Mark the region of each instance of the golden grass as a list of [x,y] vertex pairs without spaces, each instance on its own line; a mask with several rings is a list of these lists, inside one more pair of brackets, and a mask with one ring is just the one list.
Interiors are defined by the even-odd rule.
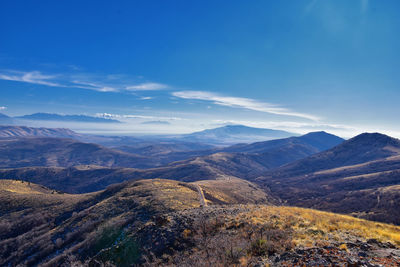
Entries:
[[163,203],[167,208],[179,210],[182,209],[200,207],[199,195],[197,191],[189,188],[183,183],[173,180],[155,179],[149,180],[143,180],[133,183],[136,186],[129,186],[122,190],[121,195],[138,195],[139,193],[148,196],[146,197],[140,197],[138,198],[141,204],[145,205],[149,204],[150,199],[154,203]]
[[344,243],[352,238],[356,238],[365,241],[369,239],[376,239],[382,242],[389,242],[400,247],[400,227],[388,224],[381,223],[355,218],[350,216],[296,207],[272,206],[256,206],[248,212],[238,214],[235,220],[246,220],[255,224],[273,224],[283,228],[290,228],[294,230],[293,238],[296,245],[308,247],[315,246],[322,243],[327,240],[334,240],[340,243]]
[[264,191],[254,184],[244,180],[236,178],[231,177],[229,178],[213,180],[207,180],[199,181],[192,183],[195,184],[200,185],[203,191],[211,195],[215,198],[223,202],[228,204],[247,203],[265,203],[267,199],[267,195]]
[[0,190],[2,190],[14,193],[21,194],[49,194],[53,191],[49,189],[32,183],[20,181],[18,180],[0,180]]

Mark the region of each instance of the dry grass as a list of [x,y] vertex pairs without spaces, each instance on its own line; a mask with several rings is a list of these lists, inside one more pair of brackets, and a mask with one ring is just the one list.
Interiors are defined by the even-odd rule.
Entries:
[[268,194],[256,185],[247,181],[240,179],[231,177],[229,178],[214,180],[206,180],[202,181],[194,182],[194,184],[200,185],[204,192],[209,195],[221,202],[224,203],[234,204],[239,203],[268,203]]
[[314,210],[294,207],[257,206],[249,212],[238,214],[236,219],[241,220],[249,220],[256,224],[273,223],[280,226],[282,228],[289,227],[294,230],[293,239],[296,244],[307,247],[315,246],[327,240],[334,240],[338,242],[347,242],[352,238],[357,238],[364,241],[370,239],[376,239],[382,242],[389,242],[400,247],[400,227],[388,224],[374,222],[356,218],[349,216]]
[[47,188],[39,185],[27,182],[25,182],[17,180],[0,180],[0,190],[2,190],[14,193],[21,194],[50,194],[54,191],[52,190]]

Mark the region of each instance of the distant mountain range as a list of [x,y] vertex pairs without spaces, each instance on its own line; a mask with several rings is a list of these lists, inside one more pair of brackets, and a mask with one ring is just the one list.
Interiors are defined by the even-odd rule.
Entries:
[[[0,168],[31,167],[0,171],[0,178],[23,179],[48,186],[52,188],[73,193],[89,192],[99,190],[110,184],[132,179],[149,178],[160,178],[187,181],[210,180],[227,177],[254,178],[270,169],[308,156],[321,151],[320,146],[313,147],[321,139],[330,140],[326,142],[332,144],[340,143],[344,139],[322,132],[302,136],[257,143],[255,152],[253,144],[216,149],[200,150],[191,150],[183,144],[175,150],[165,145],[161,146],[161,152],[152,145],[152,149],[139,148],[130,150],[129,153],[103,147],[96,144],[89,144],[69,139],[51,138],[20,138],[0,140]],[[71,167],[78,166],[74,169],[48,168],[43,167]],[[130,168],[150,168],[146,170],[128,169]],[[82,167],[77,165],[98,165]]]
[[194,142],[201,142],[219,144],[227,144],[246,143],[250,143],[258,141],[265,141],[274,139],[287,138],[285,137],[295,136],[296,134],[280,130],[276,130],[259,128],[250,127],[241,125],[229,125],[225,126],[216,128],[179,136],[179,139]]
[[[282,131],[269,129],[255,128],[239,125],[231,125],[212,129],[210,129],[190,134],[178,135],[172,135],[152,136],[152,135],[136,137],[128,136],[117,136],[79,135],[79,140],[87,142],[95,142],[107,146],[117,147],[118,146],[125,146],[127,150],[130,148],[126,146],[131,146],[135,147],[152,144],[160,145],[161,143],[166,144],[193,144],[197,143],[208,144],[208,146],[221,145],[225,146],[240,143],[251,143],[257,141],[264,141],[289,137],[297,134]],[[23,125],[23,120],[51,120],[85,122],[100,122],[115,123],[119,122],[115,120],[79,115],[62,115],[41,113],[11,118],[4,115],[4,121],[11,121],[14,123],[1,123],[1,115],[0,118],[0,124],[14,124],[19,122]],[[43,135],[33,127],[25,127],[25,136],[51,136],[47,134]],[[8,125],[7,136],[12,136],[12,126]],[[21,127],[15,126],[20,133],[15,136],[22,136],[21,131]],[[2,131],[0,128],[0,137],[5,135]],[[46,128],[40,128],[42,132]],[[53,137],[60,137],[58,134]],[[53,130],[48,130],[49,133]]]
[[24,123],[24,121],[52,121],[75,122],[98,123],[122,123],[119,121],[114,119],[110,119],[98,117],[89,116],[85,115],[65,115],[46,113],[35,113],[33,114],[20,116],[10,117],[4,114],[0,114],[0,124],[6,125],[10,124],[14,125],[19,124],[19,125]]
[[[252,143],[258,141],[264,141],[289,137],[298,135],[297,134],[279,130],[257,128],[240,125],[230,125],[206,130],[189,134],[175,135],[146,135],[138,137],[127,136],[123,138],[119,136],[102,136],[102,138],[89,138],[89,135],[85,135],[87,141],[100,142],[105,145],[120,146],[130,145],[131,142],[136,143],[137,139],[148,142],[157,143],[161,141],[166,142],[170,142],[203,143],[211,145],[230,145],[240,143]],[[95,117],[84,115],[65,115],[45,113],[33,113],[35,114],[12,117],[0,113],[0,125],[4,125],[9,126],[14,125],[29,126],[36,125],[41,122],[55,121],[60,122],[98,123],[122,123],[118,120],[99,117]],[[140,124],[146,125],[165,125],[170,123],[163,121],[145,121]]]
[[35,113],[33,114],[14,117],[14,118],[28,120],[50,121],[60,121],[81,122],[103,123],[120,123],[120,121],[114,119],[110,119],[98,117],[94,117],[85,115],[62,115],[58,114],[42,113]]
[[74,138],[79,138],[83,136],[69,129],[63,128],[37,128],[22,126],[0,126],[0,137],[51,137]]

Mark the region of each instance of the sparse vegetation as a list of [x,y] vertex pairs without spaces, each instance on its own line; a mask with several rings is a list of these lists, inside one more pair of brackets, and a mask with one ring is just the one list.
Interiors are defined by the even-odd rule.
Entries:
[[[1,221],[0,252],[2,265],[32,265],[41,264],[45,266],[129,266],[134,263],[153,266],[210,266],[214,265],[231,266],[249,266],[275,264],[286,266],[297,264],[315,264],[324,265],[327,260],[338,264],[349,263],[353,261],[392,265],[400,264],[399,257],[386,252],[400,253],[400,227],[332,213],[300,208],[268,205],[267,197],[253,184],[238,180],[223,180],[187,183],[170,180],[155,179],[127,182],[110,186],[105,190],[90,194],[74,195],[62,193],[31,183],[4,179],[0,184],[0,199],[3,203]],[[207,207],[201,207],[197,184],[204,188]],[[255,203],[261,200],[266,204],[248,204],[241,195],[246,195],[250,203]],[[226,188],[222,185],[228,182],[232,184]]]

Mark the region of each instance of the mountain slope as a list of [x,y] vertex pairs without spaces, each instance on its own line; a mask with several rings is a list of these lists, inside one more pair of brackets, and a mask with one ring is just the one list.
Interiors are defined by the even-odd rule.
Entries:
[[345,140],[339,137],[322,131],[323,132],[313,132],[300,136],[296,137],[292,137],[267,141],[262,142],[258,142],[250,144],[239,144],[235,145],[222,149],[225,152],[257,153],[264,153],[276,148],[287,147],[298,145],[307,146],[309,150],[315,153],[320,152],[333,147],[343,142]]
[[[147,246],[152,243],[134,239],[131,235],[138,231],[137,235],[148,239],[147,232],[139,232],[148,225],[156,224],[153,230],[166,222],[165,214],[172,211],[200,207],[199,194],[195,184],[189,184],[175,181],[155,179],[118,184],[96,193],[79,195],[72,195],[55,192],[37,185],[19,181],[7,180],[0,181],[0,200],[2,204],[0,210],[0,216],[1,220],[0,229],[6,231],[0,231],[0,265],[34,265],[46,262],[51,265],[60,265],[71,253],[82,258],[95,256],[104,248],[111,247],[116,241],[122,249],[126,249],[133,254],[141,252],[143,245]],[[226,191],[221,193],[227,198],[221,199],[221,195],[215,190],[211,192],[205,190],[204,194],[208,205],[217,204],[253,203],[254,200],[263,203],[267,203],[266,194],[252,184],[252,189],[257,191],[252,201],[252,191],[247,190],[249,199],[236,199],[240,194],[236,195]],[[137,258],[133,255],[120,260],[132,260],[131,265]],[[114,259],[122,256],[121,252],[115,251]],[[128,241],[133,242],[132,247],[124,248]],[[242,183],[239,181],[229,181],[233,183]],[[166,249],[160,245],[158,250]],[[179,228],[184,231],[184,224]]]
[[[329,262],[335,265],[348,265],[355,262],[360,265],[373,264],[383,264],[394,266],[400,263],[400,247],[399,227],[357,219],[348,216],[297,208],[269,206],[265,204],[254,205],[238,202],[230,190],[219,191],[222,185],[214,184],[211,191],[201,182],[195,184],[156,179],[118,184],[96,193],[79,195],[63,194],[18,181],[0,181],[1,220],[0,227],[0,264],[6,266],[28,265],[71,266],[98,266],[102,264],[121,266],[130,266],[134,264],[144,264],[152,266],[169,265],[185,266],[214,265],[274,265],[291,266],[296,264],[307,265],[325,265]],[[200,207],[201,199],[198,189],[203,190],[207,207]],[[254,190],[256,200],[260,191],[253,184]],[[247,183],[242,185],[251,189]],[[221,203],[222,196],[225,202]]]
[[241,125],[227,125],[229,126],[218,127],[220,128],[209,129],[185,135],[178,137],[183,140],[200,142],[216,144],[225,144],[246,143],[269,140],[273,139],[284,138],[295,135],[295,134],[284,131],[268,129],[249,127]]
[[87,165],[91,164],[110,167],[119,166],[144,168],[152,166],[151,159],[146,158],[123,152],[106,148],[96,144],[84,143],[72,139],[56,138],[45,138],[39,137],[37,138],[9,138],[0,140],[0,167],[5,168],[25,167],[34,166],[54,166],[65,167],[77,165]]
[[[202,179],[212,179],[211,176],[223,176],[225,175],[248,179],[252,179],[260,175],[268,170],[306,157],[321,151],[321,149],[329,148],[333,145],[341,143],[344,139],[322,132],[317,132],[298,137],[274,140],[250,144],[232,145],[234,146],[218,149],[210,150],[210,155],[206,155],[172,163],[155,171],[159,173],[159,177],[170,179],[179,179],[173,177],[178,177],[187,181],[193,181],[198,174],[202,175]],[[324,145],[321,140],[327,141]]]
[[[243,146],[233,146],[232,151],[248,151],[253,153],[230,153],[220,152],[208,155],[216,150],[208,150],[167,153],[165,154],[156,151],[154,156],[148,157],[136,156],[108,149],[91,144],[74,143],[78,148],[71,150],[64,140],[59,142],[55,141],[50,143],[52,148],[48,150],[47,146],[42,145],[35,147],[34,143],[30,145],[29,141],[34,142],[36,140],[26,140],[27,144],[10,143],[8,153],[0,147],[0,151],[4,151],[3,167],[26,166],[30,168],[5,169],[0,171],[0,179],[18,179],[33,182],[70,193],[85,193],[104,189],[108,185],[132,179],[148,179],[157,178],[170,179],[191,182],[201,180],[212,180],[228,177],[236,177],[251,180],[273,168],[308,156],[319,151],[316,147],[307,144],[299,137],[286,139],[277,140]],[[153,167],[161,163],[168,163],[176,158],[177,153],[183,158],[192,156],[201,152],[205,155],[171,163],[165,166],[143,170],[116,167],[120,166],[137,167]],[[324,133],[316,134],[317,140],[321,135],[325,135],[339,141],[342,139]],[[29,167],[31,166],[63,166],[67,168]],[[83,164],[101,165],[103,166],[74,166]],[[152,155],[153,151],[148,154],[145,149],[142,155]],[[7,153],[14,155],[12,162],[9,158]],[[19,160],[16,155],[20,156]],[[83,149],[79,149],[80,145]],[[185,145],[182,149],[186,149]]]
[[378,159],[381,159],[400,154],[400,140],[378,133],[364,133],[344,142],[341,144],[331,149],[299,161],[293,163],[281,168],[279,171],[283,173],[287,176],[291,176],[304,174],[317,171],[340,167],[362,163]]
[[385,135],[373,133],[375,134],[361,134],[329,150],[289,164],[267,172],[261,177],[257,178],[257,182],[267,187],[278,197],[288,204],[350,214],[360,217],[393,223],[400,224],[400,212],[397,208],[400,204],[400,141]]

